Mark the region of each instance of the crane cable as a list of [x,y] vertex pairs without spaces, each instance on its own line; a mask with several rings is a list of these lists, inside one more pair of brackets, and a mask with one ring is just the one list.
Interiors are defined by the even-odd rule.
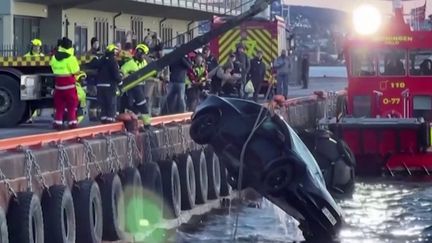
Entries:
[[[267,113],[261,120],[261,116],[262,116],[265,109],[264,104],[261,107],[253,127],[242,148],[240,155],[240,163],[238,179],[237,184],[238,196],[241,202],[242,201],[241,192],[243,177],[244,161],[245,157],[246,149],[252,138],[255,133],[266,119],[269,114]],[[269,82],[264,99],[264,101],[268,100],[274,85],[273,74],[271,73]],[[239,213],[238,209],[236,213],[234,229],[232,235],[232,241],[235,242],[236,240],[238,229]],[[273,51],[274,43],[272,38],[270,48],[271,46],[271,53],[274,54]],[[278,53],[275,54],[276,58]],[[270,64],[271,62],[274,60],[270,60]]]

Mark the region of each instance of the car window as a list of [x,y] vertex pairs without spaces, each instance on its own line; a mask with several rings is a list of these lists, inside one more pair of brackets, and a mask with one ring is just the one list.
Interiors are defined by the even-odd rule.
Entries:
[[298,156],[304,160],[307,163],[309,171],[310,171],[312,176],[318,181],[320,181],[325,186],[325,182],[321,171],[315,159],[309,150],[306,146],[291,127],[289,126],[288,125],[290,133],[292,144],[292,149],[296,152]]

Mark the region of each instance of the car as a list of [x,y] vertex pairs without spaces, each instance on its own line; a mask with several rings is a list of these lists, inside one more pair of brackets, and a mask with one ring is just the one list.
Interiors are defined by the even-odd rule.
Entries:
[[[241,189],[251,187],[300,222],[299,227],[302,231],[304,238],[308,241],[329,242],[336,238],[343,224],[343,212],[326,188],[325,182],[319,166],[311,153],[292,128],[279,115],[271,113],[268,109],[252,101],[234,98],[226,98],[210,95],[198,106],[192,116],[190,131],[191,138],[200,145],[210,145],[227,168],[230,184],[235,188],[241,178]],[[246,141],[248,141],[244,154],[243,177],[239,178],[241,152]]]

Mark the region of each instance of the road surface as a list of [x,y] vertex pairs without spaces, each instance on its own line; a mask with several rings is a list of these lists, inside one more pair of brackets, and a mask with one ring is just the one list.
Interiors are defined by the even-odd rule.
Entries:
[[[50,110],[44,110],[41,117],[35,119],[33,124],[23,124],[16,128],[0,128],[0,139],[2,139],[26,135],[31,135],[50,132],[54,131],[52,128],[52,119]],[[293,98],[298,97],[310,95],[316,90],[335,91],[340,90],[346,87],[347,82],[345,78],[337,77],[315,77],[310,79],[310,84],[308,89],[303,89],[299,86],[290,86],[289,91],[289,97]],[[87,126],[97,124],[86,121],[80,126]]]

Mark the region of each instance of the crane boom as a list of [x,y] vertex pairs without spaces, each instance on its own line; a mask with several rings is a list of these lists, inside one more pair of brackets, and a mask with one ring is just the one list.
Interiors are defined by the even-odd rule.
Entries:
[[239,25],[243,22],[253,17],[266,9],[273,0],[256,0],[252,7],[243,13],[230,19],[219,27],[193,39],[177,48],[168,54],[156,61],[150,63],[145,67],[138,71],[128,76],[123,80],[123,84],[120,89],[122,93],[126,92],[153,76],[159,71],[191,52],[210,42],[214,38],[222,34]]

